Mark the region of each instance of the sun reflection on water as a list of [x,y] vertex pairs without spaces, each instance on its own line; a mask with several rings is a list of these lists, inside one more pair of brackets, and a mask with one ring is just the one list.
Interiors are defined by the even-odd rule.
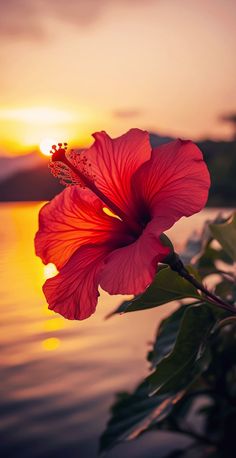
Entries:
[[[45,321],[44,325],[45,331],[49,331],[48,332],[52,331],[56,331],[64,328],[65,324],[64,323],[63,318],[59,317],[56,317]],[[55,317],[55,314],[54,315]]]
[[[101,290],[101,299],[96,312],[89,320],[75,322],[62,318],[49,309],[42,291],[42,286],[45,280],[57,274],[54,264],[44,266],[39,258],[35,256],[33,239],[38,227],[38,213],[44,202],[25,204],[1,204],[0,271],[1,276],[0,289],[1,331],[0,336],[1,358],[0,364],[1,376],[1,395],[0,409],[2,414],[1,433],[12,441],[12,446],[16,452],[12,455],[11,451],[3,456],[27,456],[32,449],[32,443],[37,443],[38,456],[50,456],[52,446],[56,456],[65,455],[62,443],[68,451],[69,456],[85,456],[94,457],[97,437],[103,427],[103,420],[108,413],[108,407],[112,402],[114,394],[122,389],[131,389],[147,372],[145,358],[147,350],[147,337],[154,336],[158,323],[176,306],[172,304],[148,311],[122,315],[110,320],[104,321],[104,317],[115,308],[125,297],[107,295]],[[170,236],[178,250],[182,250],[181,243],[193,229],[200,227],[205,219],[213,216],[220,210],[216,209],[213,213],[209,210],[201,215],[186,219],[176,225]],[[79,452],[86,440],[86,446],[91,443],[93,448],[85,453]],[[70,448],[71,443],[75,444],[76,450]]]
[[44,350],[49,351],[56,350],[60,345],[60,340],[59,338],[51,337],[42,341],[42,345]]
[[[62,318],[55,316],[55,313],[48,309],[48,305],[44,303],[43,310],[45,315],[51,317],[51,318],[45,320],[43,324],[45,333],[48,333],[58,331],[64,328],[65,324]],[[44,350],[48,351],[52,351],[57,349],[61,345],[61,340],[57,337],[48,337],[42,341],[42,346]],[[49,263],[43,267],[43,276],[45,280],[54,277],[58,272],[56,267],[53,263]]]

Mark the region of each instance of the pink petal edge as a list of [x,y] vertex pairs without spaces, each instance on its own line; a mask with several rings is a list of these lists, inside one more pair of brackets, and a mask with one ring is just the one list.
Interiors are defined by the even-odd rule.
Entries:
[[99,295],[98,288],[98,279],[100,270],[105,258],[109,251],[107,245],[99,245],[95,246],[87,245],[79,248],[72,256],[65,266],[61,270],[59,274],[54,277],[47,280],[43,286],[43,290],[49,305],[49,309],[53,310],[69,320],[83,320],[92,315],[95,311]]

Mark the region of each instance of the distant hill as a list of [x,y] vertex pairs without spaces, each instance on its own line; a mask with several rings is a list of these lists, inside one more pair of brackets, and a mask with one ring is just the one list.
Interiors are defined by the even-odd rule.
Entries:
[[[10,166],[8,159],[8,170],[10,169],[11,173],[4,177],[4,167],[2,167],[2,173],[0,173],[0,201],[34,201],[49,200],[65,188],[49,173],[46,158],[39,158],[39,166],[31,155],[29,155],[29,161],[24,157],[25,164],[21,163],[21,171],[16,172],[16,168]],[[232,207],[236,206],[236,141],[232,142],[216,142],[208,140],[197,143],[203,152],[210,171],[212,184],[208,204],[210,206],[227,206]],[[155,134],[150,134],[151,143],[154,147],[171,140],[169,137],[162,137]],[[1,158],[0,159],[0,168],[1,166]]]
[[45,165],[48,161],[47,162],[47,158],[36,152],[33,152],[29,154],[16,156],[12,157],[8,157],[4,156],[0,157],[0,181],[6,180],[9,177],[14,175],[22,170],[30,170],[41,165]]
[[4,181],[0,182],[0,201],[38,201],[49,200],[64,189],[64,186],[60,185],[59,181],[52,176],[46,164],[44,165],[29,171],[28,170],[22,171],[12,176],[8,179]]
[[236,207],[236,141],[222,141],[218,142],[207,140],[206,141],[198,142],[198,146],[202,151],[210,172],[211,178],[211,186],[209,195],[208,206],[213,206]]

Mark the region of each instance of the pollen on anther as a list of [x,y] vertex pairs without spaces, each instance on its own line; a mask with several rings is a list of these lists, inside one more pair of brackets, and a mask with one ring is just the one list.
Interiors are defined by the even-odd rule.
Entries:
[[91,169],[90,169],[92,165],[91,163],[88,163],[88,159],[86,156],[86,152],[82,151],[71,150],[71,151],[67,153],[67,157],[68,159],[73,165],[75,167],[89,180],[94,182],[94,181],[96,177],[95,175],[91,173]]
[[[67,151],[67,143],[58,143],[58,146],[54,145],[52,147],[52,157],[49,166],[52,175],[58,178],[61,184],[66,186],[79,185],[83,189],[87,188],[82,178],[84,175],[85,183],[88,179],[93,183],[96,175],[91,174],[87,167],[92,165],[87,163],[88,161],[83,151],[77,151],[73,150]],[[73,170],[74,169],[78,169],[78,174]],[[70,162],[73,167],[70,167]]]

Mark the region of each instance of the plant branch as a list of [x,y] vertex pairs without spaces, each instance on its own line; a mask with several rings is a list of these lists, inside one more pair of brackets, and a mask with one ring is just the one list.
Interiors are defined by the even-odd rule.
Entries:
[[174,272],[175,271],[182,277],[188,281],[193,285],[205,295],[214,301],[214,304],[216,304],[222,308],[230,312],[231,313],[236,314],[236,308],[227,303],[210,291],[194,277],[188,271],[179,257],[174,251],[173,253],[166,258],[165,261],[171,268]]

